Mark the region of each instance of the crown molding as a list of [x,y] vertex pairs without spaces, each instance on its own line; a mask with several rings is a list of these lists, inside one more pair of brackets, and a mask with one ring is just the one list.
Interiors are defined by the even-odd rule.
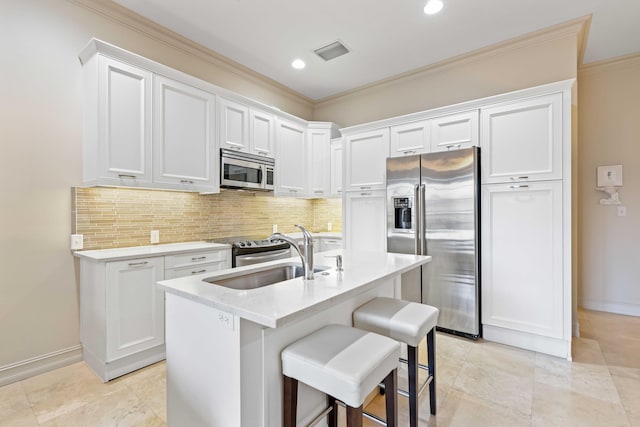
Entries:
[[293,101],[301,103],[310,108],[314,106],[313,100],[251,69],[166,28],[110,0],[66,0],[70,3],[87,10],[111,21],[128,28],[154,40],[193,56],[239,76],[247,80],[269,89]]
[[591,63],[580,66],[578,70],[578,78],[612,70],[625,68],[631,66],[640,64],[640,52],[631,54]]
[[[314,104],[315,108],[328,106],[354,94],[377,88],[387,87],[401,82],[423,77],[427,75],[441,72],[453,67],[475,62],[521,49],[571,37],[580,37],[581,31],[583,34],[591,19],[590,15],[574,19],[566,22],[505,41],[501,42],[457,56],[420,68],[347,91],[318,100]],[[579,50],[585,44],[586,40],[579,44]]]

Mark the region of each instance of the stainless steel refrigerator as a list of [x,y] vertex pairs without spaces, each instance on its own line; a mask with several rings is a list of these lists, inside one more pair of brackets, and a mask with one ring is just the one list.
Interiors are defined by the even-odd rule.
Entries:
[[438,330],[466,336],[474,339],[481,335],[480,319],[479,230],[479,147],[472,148],[387,159],[387,208],[388,212],[387,247],[388,252],[432,255],[432,261],[420,269],[402,276],[402,297],[439,308]]

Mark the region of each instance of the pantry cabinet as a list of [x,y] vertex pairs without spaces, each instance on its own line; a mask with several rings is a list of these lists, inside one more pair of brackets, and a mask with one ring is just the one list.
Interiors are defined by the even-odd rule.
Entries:
[[153,136],[154,148],[153,181],[168,188],[188,191],[217,192],[219,188],[216,164],[217,154],[215,139],[215,95],[208,92],[180,82],[157,75],[154,80],[153,116],[154,128]]
[[370,191],[346,192],[343,199],[344,207],[343,221],[344,227],[345,248],[351,251],[386,251],[386,190]]
[[94,56],[85,66],[84,81],[86,90],[84,119],[83,180],[85,185],[111,185],[148,186],[152,181],[152,72],[103,56]]
[[563,114],[562,93],[556,93],[523,100],[510,102],[481,109],[482,133],[482,149],[483,153],[481,169],[482,183],[492,183],[518,181],[563,179]]
[[492,335],[492,326],[553,338],[563,338],[563,213],[562,185],[561,181],[540,181],[527,183],[483,185],[481,193],[482,241],[482,322]]
[[341,138],[335,138],[331,140],[330,147],[330,197],[341,197],[343,190],[342,180],[343,174],[343,144]]

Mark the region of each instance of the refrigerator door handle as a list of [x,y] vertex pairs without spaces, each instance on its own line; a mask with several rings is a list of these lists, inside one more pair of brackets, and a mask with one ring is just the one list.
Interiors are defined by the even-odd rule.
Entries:
[[425,229],[426,225],[425,210],[425,190],[426,188],[424,184],[416,185],[416,195],[417,210],[416,217],[417,215],[416,237],[415,241],[416,247],[416,255],[426,255],[426,240]]
[[416,207],[415,211],[416,221],[414,225],[414,231],[415,237],[414,241],[415,249],[414,253],[417,255],[421,255],[421,222],[420,191],[420,185],[415,183],[414,190],[414,199]]

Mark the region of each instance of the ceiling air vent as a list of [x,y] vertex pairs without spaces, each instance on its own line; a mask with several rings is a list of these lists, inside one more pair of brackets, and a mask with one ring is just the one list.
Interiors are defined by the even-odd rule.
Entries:
[[349,49],[345,46],[339,41],[336,41],[315,50],[314,51],[316,54],[326,61],[330,60],[343,55],[349,52]]

